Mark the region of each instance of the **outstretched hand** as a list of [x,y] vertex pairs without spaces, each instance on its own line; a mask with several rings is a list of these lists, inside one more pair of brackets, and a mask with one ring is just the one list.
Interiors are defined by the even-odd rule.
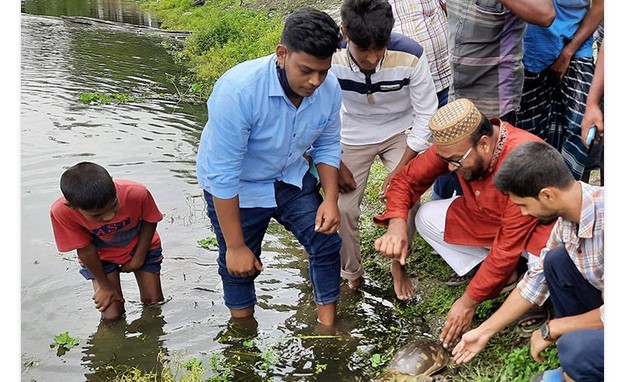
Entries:
[[447,348],[468,328],[472,321],[475,311],[476,304],[464,293],[460,298],[455,301],[449,311],[443,328],[440,337],[442,344]]
[[454,348],[452,351],[453,358],[456,363],[459,364],[468,362],[484,349],[490,338],[484,335],[478,327],[476,329],[469,331],[463,335],[459,343]]

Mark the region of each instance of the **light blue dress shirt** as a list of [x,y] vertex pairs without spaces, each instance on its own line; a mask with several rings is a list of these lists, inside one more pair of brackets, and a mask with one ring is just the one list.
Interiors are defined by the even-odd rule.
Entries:
[[274,54],[239,64],[227,71],[216,83],[207,103],[209,119],[202,133],[197,158],[197,178],[201,187],[218,198],[229,199],[238,195],[241,208],[276,207],[273,182],[281,181],[301,188],[303,176],[310,166],[303,155],[306,151],[316,164],[324,163],[338,168],[341,156],[340,135],[341,124],[339,115],[341,104],[341,91],[336,77],[331,72],[311,96],[304,98],[297,109],[287,97],[279,82],[276,70],[276,58]]

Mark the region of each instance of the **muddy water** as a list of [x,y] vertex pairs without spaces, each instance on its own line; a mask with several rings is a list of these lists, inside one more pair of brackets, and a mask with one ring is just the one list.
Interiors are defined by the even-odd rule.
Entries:
[[[412,328],[402,328],[395,318],[391,286],[369,282],[361,293],[343,293],[338,310],[340,322],[336,332],[318,332],[305,254],[291,236],[277,225],[272,227],[262,252],[266,270],[257,280],[258,305],[255,322],[242,325],[229,323],[229,313],[223,305],[214,249],[201,248],[196,241],[213,235],[204,212],[205,205],[195,178],[195,157],[198,139],[206,119],[205,106],[177,103],[174,89],[168,85],[166,74],[180,72],[160,44],[162,39],[100,26],[75,24],[54,16],[37,16],[21,13],[21,112],[20,116],[21,164],[21,368],[23,381],[105,381],[128,365],[146,371],[157,369],[160,361],[201,359],[208,376],[232,369],[234,380],[310,380],[367,381],[376,370],[369,361],[374,353],[382,353]],[[104,165],[114,177],[138,180],[148,186],[165,217],[157,227],[162,237],[165,259],[162,269],[162,281],[166,302],[146,309],[140,303],[133,275],[121,274],[128,317],[116,325],[100,325],[99,314],[93,307],[91,285],[79,275],[75,253],[57,253],[48,216],[49,206],[59,194],[58,179],[66,167],[86,159]],[[159,94],[141,102],[113,105],[85,105],[77,99],[82,92],[142,94]],[[56,335],[66,331],[81,343],[63,355],[49,347]],[[210,370],[209,359],[219,356],[221,369]]]

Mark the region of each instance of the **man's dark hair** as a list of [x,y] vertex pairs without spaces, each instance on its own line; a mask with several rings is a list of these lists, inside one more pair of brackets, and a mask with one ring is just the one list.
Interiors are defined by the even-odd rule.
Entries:
[[494,186],[504,193],[511,193],[517,196],[538,198],[539,193],[543,188],[550,187],[566,189],[574,184],[575,180],[561,154],[552,146],[544,142],[536,141],[532,141],[519,144],[504,160],[494,176]]
[[350,41],[351,39],[360,49],[369,49],[367,48],[380,49],[388,45],[391,33],[394,23],[394,18],[391,6],[387,0],[344,0],[341,7],[341,12],[342,26]]
[[492,137],[494,131],[493,126],[489,119],[481,112],[481,120],[478,126],[470,136],[470,140],[473,146],[479,141],[482,136],[487,136]]
[[65,170],[60,179],[60,187],[63,195],[71,207],[84,210],[92,210],[104,208],[110,204],[116,197],[116,188],[111,176],[106,169],[99,165],[91,162],[81,162]]
[[281,37],[281,43],[294,52],[302,51],[315,57],[322,58],[331,57],[334,52],[339,48],[340,40],[339,28],[336,23],[327,13],[311,8],[304,8],[294,12],[287,17]]

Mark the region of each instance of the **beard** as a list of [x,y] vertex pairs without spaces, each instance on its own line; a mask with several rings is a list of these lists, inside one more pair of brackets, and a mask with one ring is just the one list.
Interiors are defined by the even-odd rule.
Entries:
[[470,182],[474,180],[478,179],[487,174],[488,170],[488,166],[486,166],[482,157],[478,155],[473,169],[465,172],[461,174],[461,175],[465,181]]

